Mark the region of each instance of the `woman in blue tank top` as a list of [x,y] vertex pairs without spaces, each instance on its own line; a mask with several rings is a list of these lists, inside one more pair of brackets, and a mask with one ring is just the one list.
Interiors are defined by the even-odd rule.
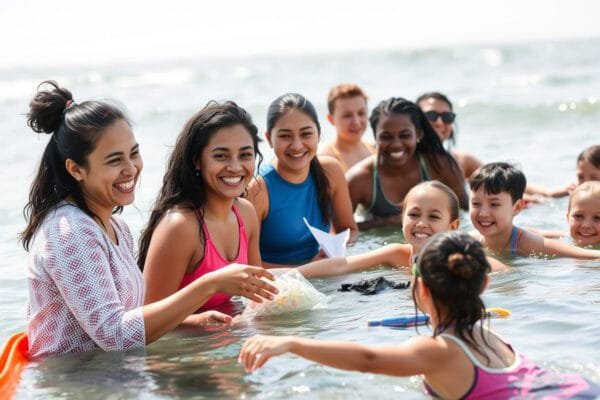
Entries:
[[325,231],[340,232],[350,227],[350,243],[356,239],[358,230],[353,218],[348,189],[341,167],[335,159],[325,156],[317,158],[316,154],[320,133],[320,127],[316,111],[313,105],[301,95],[289,93],[279,97],[273,101],[268,109],[266,139],[274,153],[274,159],[260,169],[258,178],[250,183],[248,190],[248,198],[254,205],[261,224],[260,249],[264,267],[299,265],[312,260],[319,255],[319,248],[304,222],[303,217],[313,226]]

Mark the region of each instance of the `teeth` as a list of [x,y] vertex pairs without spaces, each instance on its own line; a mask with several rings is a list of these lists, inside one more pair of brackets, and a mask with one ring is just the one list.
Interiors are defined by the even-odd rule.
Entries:
[[413,236],[419,239],[424,239],[430,237],[431,235],[427,233],[421,232],[415,232],[417,233],[413,233]]
[[590,237],[596,235],[593,233],[589,233],[579,232],[577,233],[581,236]]
[[488,227],[493,225],[493,222],[484,222],[480,221],[479,224],[484,227]]
[[290,153],[289,156],[293,158],[299,158],[303,157],[306,153],[307,152],[304,152],[300,153]]
[[404,156],[405,155],[405,151],[397,151],[399,152],[394,152],[390,153],[390,156],[393,158],[400,158]]
[[134,185],[135,181],[133,179],[131,180],[126,182],[115,184],[116,187],[120,190],[124,191],[128,191],[132,189]]
[[242,181],[242,177],[223,177],[221,178],[225,183],[234,185],[239,183]]

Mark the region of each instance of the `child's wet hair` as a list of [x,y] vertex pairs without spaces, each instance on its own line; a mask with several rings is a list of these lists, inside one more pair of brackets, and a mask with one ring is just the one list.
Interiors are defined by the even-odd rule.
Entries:
[[498,194],[502,192],[509,193],[513,203],[522,198],[527,184],[525,175],[517,167],[505,162],[494,162],[483,165],[469,180],[469,186],[472,191],[476,191],[482,186],[487,194]]
[[600,197],[600,181],[588,181],[579,185],[572,191],[570,195],[568,204],[567,213],[570,212],[573,199],[580,195],[588,193]]
[[586,161],[592,164],[595,168],[600,168],[600,145],[593,145],[588,147],[584,150],[578,155],[577,162]]
[[410,194],[419,190],[423,190],[427,188],[434,188],[442,192],[446,197],[449,203],[449,207],[450,221],[453,221],[459,218],[459,201],[457,196],[455,192],[449,187],[445,184],[437,180],[432,180],[428,181],[422,182],[412,187],[407,194],[406,194],[402,203],[403,214],[406,210],[406,204]]
[[[485,287],[486,278],[491,269],[482,244],[470,237],[467,233],[456,231],[450,231],[434,235],[425,244],[419,254],[417,267],[420,278],[430,291],[436,312],[440,319],[438,326],[434,330],[434,336],[439,335],[450,326],[454,326],[455,333],[459,338],[472,344],[477,347],[473,334],[476,323],[485,317],[485,306],[480,296]],[[416,283],[413,287],[413,297],[417,289]]]

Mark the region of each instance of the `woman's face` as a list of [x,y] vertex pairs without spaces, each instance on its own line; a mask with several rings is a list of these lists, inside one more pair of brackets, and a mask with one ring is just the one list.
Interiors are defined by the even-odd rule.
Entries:
[[272,148],[277,159],[277,165],[279,169],[295,173],[304,173],[309,170],[311,161],[316,155],[319,139],[319,132],[315,123],[306,113],[296,109],[292,109],[280,117],[272,128],[271,132],[267,132],[267,140]]
[[340,98],[335,100],[333,114],[328,115],[328,119],[335,127],[339,138],[345,141],[352,142],[359,142],[367,127],[368,120],[366,100],[361,95],[348,98]]
[[255,152],[253,139],[247,129],[241,124],[231,126],[218,129],[211,138],[196,162],[196,168],[200,170],[201,175],[209,193],[228,199],[232,199],[241,195],[244,191],[255,171]]
[[79,166],[78,173],[73,175],[79,182],[87,205],[92,209],[98,209],[111,210],[118,206],[123,206],[133,203],[135,196],[135,186],[142,170],[143,164],[139,151],[139,146],[129,125],[125,120],[118,120],[102,131],[95,148],[88,156],[86,166]]
[[425,113],[428,120],[438,135],[439,138],[442,143],[450,138],[452,134],[453,126],[452,122],[448,123],[444,122],[441,113],[452,113],[450,106],[444,101],[433,98],[429,98],[424,100],[423,100],[418,104],[422,111]]
[[415,154],[418,141],[422,134],[415,126],[407,114],[392,113],[381,118],[376,128],[376,143],[379,158],[381,162],[390,166],[402,166],[408,163]]

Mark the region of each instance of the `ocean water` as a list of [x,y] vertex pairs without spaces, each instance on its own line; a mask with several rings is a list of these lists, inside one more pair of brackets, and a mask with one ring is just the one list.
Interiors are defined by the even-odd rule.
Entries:
[[[266,110],[271,100],[288,91],[300,92],[313,101],[320,114],[324,141],[335,133],[325,118],[328,88],[340,82],[357,82],[368,93],[371,106],[392,95],[414,99],[424,91],[438,90],[448,95],[457,108],[457,148],[471,152],[483,160],[517,162],[532,183],[553,187],[575,181],[575,157],[587,146],[600,143],[600,38],[565,41],[546,41],[508,45],[462,46],[408,50],[308,55],[194,59],[127,65],[114,64],[95,69],[72,67],[2,69],[0,76],[0,129],[4,138],[0,161],[3,172],[0,202],[0,341],[25,327],[27,254],[17,243],[17,234],[24,226],[22,211],[31,181],[48,136],[34,134],[26,125],[25,112],[38,83],[49,78],[72,90],[75,100],[112,98],[126,105],[146,164],[133,207],[127,207],[123,215],[136,236],[148,217],[147,211],[158,190],[169,151],[186,119],[211,99],[235,101],[252,113],[259,130],[264,131]],[[336,292],[341,283],[381,275],[396,280],[408,280],[406,271],[378,269],[363,273],[314,282],[317,288],[331,297],[326,309],[241,324],[230,328],[172,333],[144,350],[124,354],[94,352],[67,356],[30,364],[23,374],[17,398],[143,398],[147,399],[194,398],[329,398],[422,398],[420,378],[398,378],[333,370],[289,355],[275,359],[257,373],[246,375],[235,361],[242,341],[254,333],[293,334],[325,339],[344,339],[373,344],[399,343],[414,335],[416,331],[367,327],[366,320],[414,313],[409,291],[389,291],[373,296]],[[556,259],[521,258],[507,261],[514,267],[507,273],[494,276],[484,296],[487,305],[507,308],[513,313],[508,319],[494,320],[492,326],[529,357],[552,370],[579,373],[600,383],[600,262]],[[515,218],[518,225],[566,231],[566,197],[528,208]],[[403,239],[398,229],[388,228],[365,233],[349,253],[357,253]],[[462,215],[462,229],[469,229],[468,215]],[[263,142],[262,152],[268,160],[272,153]]]

